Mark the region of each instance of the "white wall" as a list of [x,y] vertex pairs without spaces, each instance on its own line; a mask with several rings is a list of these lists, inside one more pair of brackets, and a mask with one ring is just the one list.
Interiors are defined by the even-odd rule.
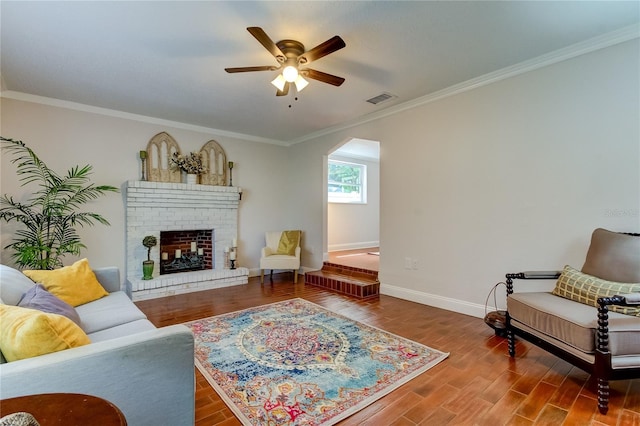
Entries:
[[369,161],[334,155],[330,155],[331,159],[367,165],[367,202],[363,204],[333,203],[328,203],[327,209],[328,215],[328,251],[375,247],[379,244],[380,223],[379,219],[380,209],[380,171],[379,162]]
[[[639,47],[637,39],[459,94],[287,148],[222,137],[194,131],[13,100],[1,99],[2,136],[25,140],[51,166],[58,170],[77,164],[94,164],[95,182],[116,185],[139,176],[138,152],[156,132],[168,131],[185,150],[195,150],[212,137],[223,146],[229,159],[236,162],[233,183],[244,188],[239,224],[240,264],[256,269],[265,229],[304,229],[302,262],[305,267],[320,268],[327,247],[326,156],[333,147],[353,137],[381,141],[380,186],[380,276],[383,293],[481,316],[483,304],[490,287],[507,273],[527,269],[555,269],[567,264],[581,267],[592,230],[597,227],[636,232],[640,229],[640,123]],[[80,230],[89,248],[84,253],[95,266],[124,265],[124,208],[121,195],[109,195],[90,206],[113,224]],[[14,166],[2,155],[1,193],[23,194],[17,183]],[[404,270],[404,258],[410,256],[418,261],[418,270]],[[2,223],[2,245],[9,243],[11,228]],[[2,263],[8,262],[8,253],[2,252]]]
[[[380,277],[383,293],[481,316],[487,291],[508,272],[535,269],[556,269],[568,264],[581,268],[593,228],[600,227],[622,231],[640,231],[640,150],[639,47],[636,39],[443,99],[413,109],[315,139],[293,147],[301,218],[310,244],[328,246],[322,232],[327,220],[323,212],[321,187],[322,155],[342,140],[353,137],[381,141],[381,192]],[[418,270],[404,270],[404,257],[418,259]],[[312,261],[318,266],[322,260],[316,253]]]
[[[91,164],[94,168],[93,183],[111,185],[121,188],[124,182],[141,178],[138,152],[145,149],[149,140],[157,133],[166,131],[173,136],[183,151],[197,151],[209,140],[214,139],[224,148],[228,159],[235,162],[233,173],[233,184],[243,188],[243,197],[240,203],[238,240],[239,248],[238,262],[241,267],[257,268],[265,230],[289,228],[291,209],[282,210],[290,201],[290,196],[284,189],[287,185],[287,174],[278,170],[286,170],[288,148],[269,144],[253,142],[134,120],[3,98],[1,102],[1,136],[25,141],[51,168],[62,174],[75,165]],[[79,232],[88,248],[81,255],[87,257],[93,266],[120,266],[124,277],[125,215],[124,194],[109,194],[86,206],[108,219],[112,226],[97,225],[89,228],[80,228]],[[20,188],[10,156],[2,152],[0,192],[23,198],[27,188]],[[0,232],[0,243],[3,247],[10,242],[14,227],[2,222]],[[1,263],[12,264],[9,251],[3,250],[0,257]],[[67,264],[76,259],[67,259]]]

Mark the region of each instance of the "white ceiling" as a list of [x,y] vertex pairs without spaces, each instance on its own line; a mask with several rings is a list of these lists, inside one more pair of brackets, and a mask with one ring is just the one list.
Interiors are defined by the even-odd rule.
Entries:
[[[386,108],[398,106],[470,80],[632,25],[638,26],[640,13],[638,1],[437,1],[396,2],[392,1],[289,2],[186,1],[38,2],[0,1],[1,73],[4,97],[38,96],[167,120],[222,131],[219,133],[248,135],[250,139],[288,145],[327,129],[363,119]],[[274,41],[289,38],[299,40],[309,49],[338,34],[346,41],[346,47],[313,63],[312,68],[346,78],[341,88],[312,80],[296,102],[291,95],[277,98],[271,82],[277,71],[227,74],[223,68],[275,64],[275,60],[245,29],[249,26],[261,26]],[[385,92],[397,95],[397,99],[375,106],[364,101]]]
[[350,158],[376,162],[379,161],[380,155],[380,142],[357,138],[353,138],[332,152],[330,153],[330,157],[336,156],[348,157]]

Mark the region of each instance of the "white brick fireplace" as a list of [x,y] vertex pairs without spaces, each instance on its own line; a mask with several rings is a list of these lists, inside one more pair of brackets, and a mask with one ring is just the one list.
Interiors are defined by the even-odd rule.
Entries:
[[[248,269],[243,267],[232,270],[225,267],[224,256],[224,249],[231,246],[233,239],[237,238],[239,197],[239,188],[235,187],[140,181],[127,181],[126,186],[126,267],[127,286],[134,301],[161,297],[170,295],[243,284],[248,282]],[[161,231],[176,231],[202,229],[212,230],[213,254],[213,269],[164,275],[160,275],[160,253],[159,244]],[[151,259],[156,263],[152,280],[142,280],[142,261],[147,260],[147,250],[142,244],[143,237],[153,235],[158,239],[158,245],[151,249]]]

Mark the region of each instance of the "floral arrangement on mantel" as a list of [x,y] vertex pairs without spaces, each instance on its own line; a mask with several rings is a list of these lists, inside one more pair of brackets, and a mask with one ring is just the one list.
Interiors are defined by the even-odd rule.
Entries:
[[174,152],[170,158],[170,161],[172,168],[178,168],[184,171],[188,174],[194,174],[198,175],[203,174],[207,172],[207,168],[204,166],[202,156],[200,153],[192,152],[187,155],[182,155]]

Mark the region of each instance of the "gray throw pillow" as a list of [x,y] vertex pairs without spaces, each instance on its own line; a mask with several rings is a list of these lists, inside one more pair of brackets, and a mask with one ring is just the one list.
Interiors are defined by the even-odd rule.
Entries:
[[586,258],[585,262],[582,268],[582,272],[605,280],[623,283],[636,283],[640,282],[640,236],[629,235],[610,231],[600,228],[593,232],[590,246]]
[[76,310],[70,305],[47,291],[42,284],[36,284],[27,291],[19,302],[17,306],[34,309],[47,313],[50,313],[62,315],[70,319],[79,326],[81,325],[81,320]]

